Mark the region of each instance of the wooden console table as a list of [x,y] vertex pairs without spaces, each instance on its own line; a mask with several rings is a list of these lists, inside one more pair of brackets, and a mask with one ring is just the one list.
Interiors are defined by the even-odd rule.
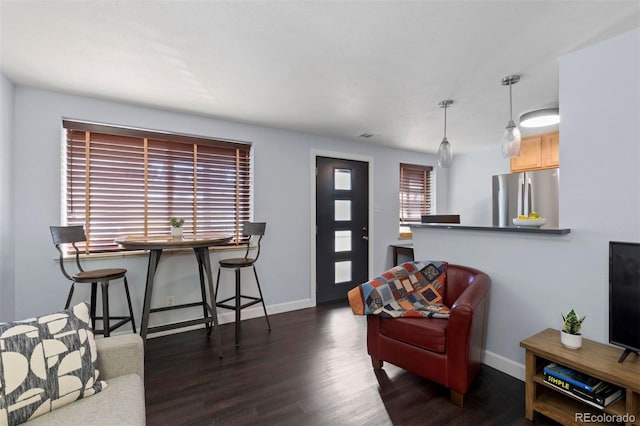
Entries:
[[[614,424],[615,420],[622,418],[627,426],[640,426],[640,356],[630,356],[622,363],[617,362],[622,349],[583,338],[582,348],[575,350],[567,349],[560,343],[560,331],[551,329],[547,329],[520,342],[520,346],[526,349],[526,374],[525,393],[526,419],[533,420],[534,410],[565,425],[575,425],[591,423],[594,418],[605,420],[603,424]],[[552,362],[557,363],[624,388],[623,398],[600,410],[561,392],[551,385],[544,382],[543,367]]]

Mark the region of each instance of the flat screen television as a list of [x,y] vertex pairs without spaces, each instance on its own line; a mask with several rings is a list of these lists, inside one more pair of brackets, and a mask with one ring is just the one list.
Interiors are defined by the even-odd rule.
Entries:
[[609,343],[625,348],[619,360],[621,363],[631,353],[640,354],[640,243],[610,241],[609,246]]

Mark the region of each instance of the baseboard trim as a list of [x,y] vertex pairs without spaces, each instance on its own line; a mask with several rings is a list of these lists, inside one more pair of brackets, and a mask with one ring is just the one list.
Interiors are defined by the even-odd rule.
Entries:
[[520,380],[523,381],[525,380],[525,366],[512,360],[497,354],[490,351],[485,351],[483,359],[483,363],[502,372]]

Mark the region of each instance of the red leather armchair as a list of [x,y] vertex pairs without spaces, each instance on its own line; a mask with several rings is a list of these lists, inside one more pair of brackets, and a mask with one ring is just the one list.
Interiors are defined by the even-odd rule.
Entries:
[[464,396],[480,368],[482,355],[484,348],[488,317],[490,277],[481,271],[465,266],[449,264],[447,271],[447,286],[445,304],[451,308],[450,319],[420,318],[385,318],[375,315],[367,315],[367,345],[374,369],[380,369],[386,361],[449,388],[452,402],[459,406],[463,406]]

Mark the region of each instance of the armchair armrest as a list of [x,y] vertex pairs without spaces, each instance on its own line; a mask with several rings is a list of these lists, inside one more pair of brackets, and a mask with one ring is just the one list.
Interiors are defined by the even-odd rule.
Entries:
[[461,393],[465,393],[472,379],[477,373],[480,367],[484,346],[487,322],[488,306],[488,297],[491,281],[488,275],[478,271],[471,281],[452,306],[447,331],[447,355],[449,359],[449,380],[451,388]]
[[483,306],[485,298],[489,291],[491,281],[488,275],[478,272],[475,276],[469,283],[466,288],[455,301],[452,306],[449,320],[448,337],[461,336],[467,336],[474,311]]
[[105,380],[127,374],[137,374],[144,380],[144,347],[142,339],[138,334],[127,334],[125,335],[118,335],[96,340],[96,347],[98,356],[96,364],[96,368],[100,371],[100,378]]

